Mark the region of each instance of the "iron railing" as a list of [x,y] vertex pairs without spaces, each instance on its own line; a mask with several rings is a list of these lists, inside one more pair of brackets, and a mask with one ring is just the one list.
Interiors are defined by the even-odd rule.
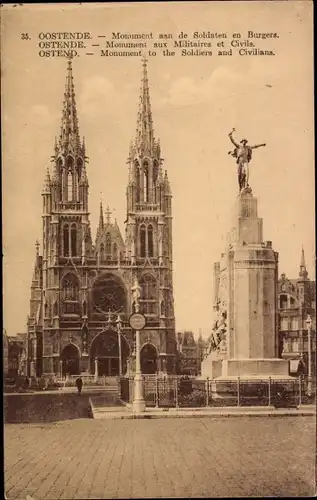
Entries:
[[[205,407],[246,406],[255,406],[296,407],[302,404],[314,404],[316,400],[316,382],[312,383],[311,395],[308,394],[307,378],[300,377],[292,379],[278,380],[270,379],[251,381],[238,379],[233,381],[198,379],[194,377],[170,376],[163,377],[155,375],[143,375],[143,394],[147,407],[178,407],[182,408]],[[121,377],[120,382],[121,398],[124,402],[133,403],[134,377]]]

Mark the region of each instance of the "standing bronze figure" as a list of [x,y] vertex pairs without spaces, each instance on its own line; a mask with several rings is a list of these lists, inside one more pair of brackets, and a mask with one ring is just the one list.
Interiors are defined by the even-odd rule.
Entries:
[[257,148],[266,146],[266,144],[262,144],[251,146],[248,145],[248,139],[242,139],[238,144],[233,138],[233,132],[236,130],[233,128],[232,132],[229,133],[229,137],[235,148],[233,151],[229,151],[228,154],[232,155],[236,160],[238,167],[238,180],[240,192],[241,191],[249,186],[249,164],[252,158],[252,150]]

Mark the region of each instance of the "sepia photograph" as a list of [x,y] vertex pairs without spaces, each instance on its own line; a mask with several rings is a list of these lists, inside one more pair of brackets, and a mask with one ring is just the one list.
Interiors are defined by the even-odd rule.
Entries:
[[299,497],[316,495],[316,335],[313,5],[311,1],[225,1],[3,4],[1,8],[1,119],[2,129],[4,490],[6,500],[166,498]]

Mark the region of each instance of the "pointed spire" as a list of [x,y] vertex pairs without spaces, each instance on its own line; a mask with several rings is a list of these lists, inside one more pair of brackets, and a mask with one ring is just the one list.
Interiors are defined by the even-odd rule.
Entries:
[[300,266],[302,268],[306,268],[305,259],[304,249],[302,245],[301,257]]
[[170,184],[169,182],[167,170],[165,170],[164,181],[165,186],[166,190],[166,194],[169,194],[170,192]]
[[39,255],[39,249],[40,245],[39,240],[36,240],[35,246],[36,248],[36,257],[40,256]]
[[304,280],[306,280],[308,277],[308,273],[306,267],[304,249],[302,245],[301,257],[300,264],[299,277]]
[[89,185],[87,173],[85,166],[84,164],[83,166],[82,174],[81,176],[80,185],[86,186],[88,187]]
[[34,265],[32,281],[32,285],[30,285],[34,288],[38,287],[40,284],[40,277],[39,260],[40,262],[39,253],[39,249],[40,245],[39,240],[36,240],[35,246],[36,250],[36,255]]
[[160,164],[159,169],[159,173],[158,180],[159,178],[159,183],[162,184],[164,183],[163,172],[162,166]]
[[49,168],[47,168],[46,175],[44,181],[42,192],[42,194],[49,194],[50,192],[51,185],[51,181],[49,172]]
[[156,154],[159,159],[161,155],[161,153],[160,138],[159,137],[156,143]]
[[102,201],[100,201],[100,208],[99,225],[99,229],[103,229],[104,225],[103,208]]
[[137,149],[151,153],[154,145],[154,135],[151,109],[148,78],[147,71],[147,60],[144,56],[142,60],[143,72],[140,93],[139,106],[136,135],[136,139],[135,141]]
[[72,71],[72,62],[71,57],[68,61],[66,81],[64,97],[62,116],[61,127],[61,132],[59,140],[59,147],[71,147],[75,152],[80,145],[79,130],[78,121],[76,103],[75,94]]
[[111,224],[111,217],[112,211],[111,213],[110,209],[108,204],[107,209],[105,212],[106,216],[106,224]]

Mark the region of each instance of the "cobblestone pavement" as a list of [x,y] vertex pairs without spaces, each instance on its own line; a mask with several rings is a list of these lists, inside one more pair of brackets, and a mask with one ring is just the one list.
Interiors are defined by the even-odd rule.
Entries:
[[315,417],[262,418],[243,417],[235,419],[212,418],[145,420],[81,420],[39,425],[33,424],[5,424],[5,487],[7,500],[34,499],[79,499],[181,497],[306,496],[314,495]]

